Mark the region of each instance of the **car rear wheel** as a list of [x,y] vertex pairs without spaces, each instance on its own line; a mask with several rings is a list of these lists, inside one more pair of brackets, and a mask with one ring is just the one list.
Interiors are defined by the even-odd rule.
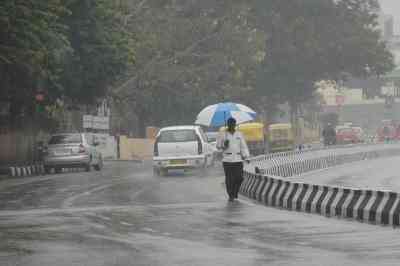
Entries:
[[50,174],[52,169],[51,167],[45,166],[44,168],[45,174]]

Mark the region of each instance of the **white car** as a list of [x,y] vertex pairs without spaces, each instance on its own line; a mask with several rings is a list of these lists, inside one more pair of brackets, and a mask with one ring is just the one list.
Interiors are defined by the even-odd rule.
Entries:
[[162,128],[157,135],[154,147],[153,167],[156,174],[159,175],[165,175],[169,169],[179,169],[202,168],[206,168],[213,165],[214,161],[214,152],[215,148],[209,143],[207,137],[199,126],[174,126],[170,127]]

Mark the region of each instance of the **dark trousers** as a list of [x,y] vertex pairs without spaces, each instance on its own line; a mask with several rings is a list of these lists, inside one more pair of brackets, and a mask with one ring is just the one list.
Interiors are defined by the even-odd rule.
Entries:
[[223,166],[225,174],[225,181],[227,193],[229,197],[229,198],[233,199],[238,197],[238,193],[243,180],[243,163],[241,162],[232,162],[234,163],[227,162],[223,162]]

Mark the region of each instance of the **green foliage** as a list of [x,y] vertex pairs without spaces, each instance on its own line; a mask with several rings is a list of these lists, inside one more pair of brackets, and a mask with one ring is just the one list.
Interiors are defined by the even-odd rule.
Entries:
[[137,116],[141,129],[147,124],[160,125],[175,123],[192,123],[197,112],[206,105],[221,101],[235,101],[248,104],[259,111],[277,111],[277,104],[289,102],[294,112],[314,95],[316,81],[323,79],[339,80],[348,75],[358,76],[383,75],[394,68],[393,58],[376,29],[376,12],[378,5],[376,0],[235,0],[120,0],[116,1],[102,0],[1,0],[0,7],[0,98],[9,101],[15,114],[23,112],[29,113],[34,110],[33,95],[37,89],[44,89],[51,104],[57,98],[62,96],[71,102],[88,104],[95,103],[97,98],[112,96],[120,111],[120,115],[130,121],[132,116]]
[[1,90],[0,94],[1,98],[10,99],[17,104],[13,104],[13,111],[17,113],[22,109],[28,107],[32,101],[34,92],[40,88],[44,81],[54,81],[57,74],[57,70],[56,66],[71,52],[68,39],[64,36],[65,26],[60,23],[60,17],[66,15],[67,11],[62,5],[60,0],[38,1],[14,1],[6,0],[0,2],[0,84]]
[[34,95],[39,89],[44,91],[47,95],[47,100],[50,105],[56,98],[63,96],[67,100],[79,103],[93,103],[97,98],[102,97],[107,93],[107,89],[126,68],[130,64],[134,63],[133,36],[124,28],[123,9],[112,1],[102,0],[48,0],[44,1],[28,0],[2,0],[0,6],[0,99],[10,102],[13,116],[23,113],[32,114],[34,110]]
[[243,100],[243,95],[252,88],[253,79],[248,77],[254,75],[257,65],[261,60],[264,49],[263,37],[247,25],[247,6],[238,1],[234,4],[230,1],[157,1],[149,3],[138,10],[139,3],[143,1],[137,1],[130,11],[132,15],[129,25],[138,39],[136,63],[127,75],[127,80],[120,86],[114,90],[114,98],[125,101],[129,109],[141,119],[141,127],[145,124],[151,124],[162,125],[174,123],[192,123],[198,111],[204,106],[223,100]]
[[96,98],[102,97],[107,93],[107,89],[126,68],[128,64],[134,63],[133,39],[131,34],[123,27],[121,11],[118,6],[111,1],[103,0],[75,0],[68,2],[67,7],[72,13],[65,19],[65,23],[68,27],[68,38],[74,51],[74,55],[70,57],[66,63],[66,70],[62,78],[62,83],[65,90],[65,95],[82,103],[93,103]]

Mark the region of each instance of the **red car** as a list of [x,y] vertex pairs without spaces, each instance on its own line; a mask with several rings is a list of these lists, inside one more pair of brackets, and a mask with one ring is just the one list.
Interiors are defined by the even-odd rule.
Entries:
[[378,129],[378,140],[381,142],[386,141],[390,141],[396,139],[397,132],[396,131],[395,127],[391,125],[385,125]]
[[361,136],[357,130],[355,130],[351,127],[343,127],[337,129],[336,136],[337,144],[343,144],[358,143],[362,142]]

